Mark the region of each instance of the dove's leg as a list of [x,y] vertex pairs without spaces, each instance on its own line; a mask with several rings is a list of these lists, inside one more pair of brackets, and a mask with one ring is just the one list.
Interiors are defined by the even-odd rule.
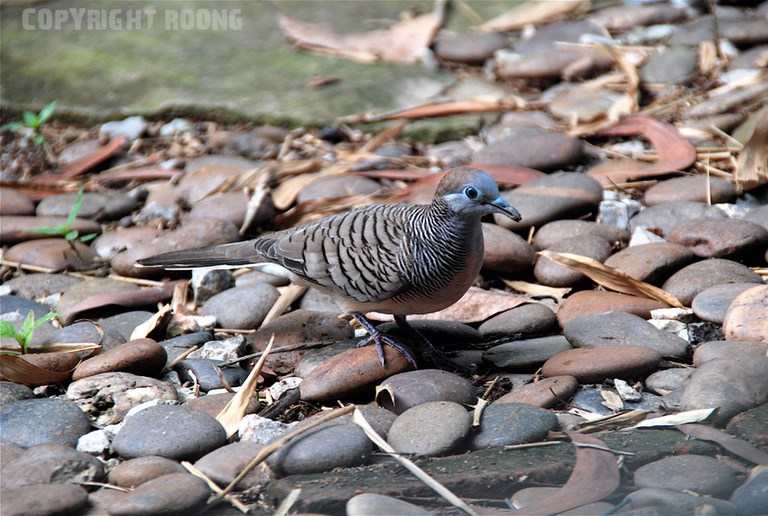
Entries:
[[418,339],[425,345],[427,357],[436,365],[448,366],[450,368],[455,369],[457,366],[447,355],[434,346],[428,338],[408,322],[405,315],[395,315],[394,318],[398,327],[406,333],[414,336]]
[[360,347],[374,343],[376,347],[377,355],[382,366],[385,366],[385,358],[383,346],[387,345],[395,349],[403,355],[406,359],[414,368],[418,367],[414,357],[409,348],[394,338],[385,334],[379,330],[360,312],[353,312],[351,315],[359,322],[364,329],[368,332],[369,336],[358,343],[358,347]]

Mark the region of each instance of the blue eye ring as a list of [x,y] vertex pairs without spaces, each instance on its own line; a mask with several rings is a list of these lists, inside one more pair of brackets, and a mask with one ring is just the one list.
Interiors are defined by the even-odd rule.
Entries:
[[477,189],[471,186],[468,186],[464,188],[464,194],[467,198],[471,200],[475,200],[479,197],[479,193]]

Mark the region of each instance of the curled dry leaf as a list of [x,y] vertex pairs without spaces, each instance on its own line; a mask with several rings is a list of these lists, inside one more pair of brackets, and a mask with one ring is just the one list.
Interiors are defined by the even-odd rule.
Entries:
[[564,297],[570,293],[572,289],[570,288],[560,288],[552,287],[521,281],[516,281],[503,279],[502,281],[509,287],[516,291],[526,294],[534,298],[541,297],[552,298],[559,304],[563,302]]
[[[533,302],[529,297],[516,295],[501,291],[486,290],[472,286],[461,299],[446,309],[433,313],[409,316],[409,320],[438,320],[457,321],[465,323],[471,323],[483,321],[498,313],[505,311],[525,303]],[[382,321],[393,320],[391,315],[373,312],[367,315],[372,319]]]
[[[588,447],[576,446],[576,463],[566,483],[542,502],[525,507],[525,514],[554,514],[599,501],[612,494],[618,487],[620,483],[620,474],[615,455],[609,451]],[[576,432],[566,432],[574,444],[583,444],[608,448],[600,439]]]
[[[17,353],[0,353],[0,378],[33,387],[37,386],[63,383],[69,380],[74,370],[73,364],[77,364],[78,358],[73,356],[73,359],[54,363],[67,364],[64,369],[52,369],[31,363],[35,360],[26,360],[31,355],[21,355]],[[54,343],[35,349],[41,353],[59,353],[71,353],[87,351],[94,351],[100,349],[100,345],[93,343]]]
[[593,259],[584,256],[568,253],[560,253],[546,250],[537,253],[559,264],[566,266],[584,274],[597,283],[607,289],[623,293],[657,300],[676,308],[684,308],[683,304],[673,295],[659,288],[631,277],[623,272],[605,265]]
[[385,30],[377,30],[365,33],[339,34],[324,25],[301,22],[283,15],[278,16],[278,24],[283,33],[300,48],[313,52],[364,62],[383,61],[401,63],[415,63],[420,60],[431,43],[443,20],[443,2],[439,1],[432,12],[401,21]]
[[759,115],[758,122],[751,137],[742,150],[739,155],[736,170],[734,176],[734,180],[739,188],[746,190],[750,190],[768,182],[768,108],[764,108]]
[[73,320],[76,315],[90,310],[107,306],[112,305],[127,307],[132,307],[149,305],[169,299],[173,292],[175,283],[169,282],[160,287],[153,287],[127,291],[94,295],[88,298],[60,313],[60,318],[63,323],[67,324]]
[[731,453],[755,464],[768,465],[768,452],[759,449],[750,443],[711,426],[696,424],[685,424],[678,426],[678,430],[694,438],[715,442]]
[[558,0],[556,1],[538,1],[526,2],[486,22],[480,26],[480,30],[501,32],[521,29],[528,25],[534,25],[546,23],[562,19],[575,12],[585,12],[591,4],[590,0]]
[[129,341],[146,338],[157,329],[165,326],[170,319],[172,310],[170,304],[165,304],[153,315],[148,319],[134,328],[130,336]]
[[695,162],[697,156],[695,147],[673,126],[643,115],[636,115],[624,119],[612,127],[603,130],[596,134],[603,136],[643,136],[650,141],[658,155],[658,160],[652,163],[647,163],[629,159],[611,160],[599,164],[589,170],[588,174],[598,180],[605,186],[611,186],[611,184],[664,175],[687,168]]

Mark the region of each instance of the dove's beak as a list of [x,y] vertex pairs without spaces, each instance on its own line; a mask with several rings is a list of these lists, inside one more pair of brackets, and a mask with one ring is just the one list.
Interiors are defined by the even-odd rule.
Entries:
[[522,218],[519,212],[506,201],[503,197],[499,196],[494,200],[487,203],[492,207],[498,212],[503,215],[510,218],[515,221],[520,221]]

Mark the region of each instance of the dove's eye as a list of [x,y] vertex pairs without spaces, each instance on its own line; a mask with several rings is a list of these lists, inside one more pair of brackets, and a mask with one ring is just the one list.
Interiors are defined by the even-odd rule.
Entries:
[[477,199],[479,195],[479,193],[477,189],[471,186],[467,186],[464,190],[464,194],[468,199],[473,200]]

